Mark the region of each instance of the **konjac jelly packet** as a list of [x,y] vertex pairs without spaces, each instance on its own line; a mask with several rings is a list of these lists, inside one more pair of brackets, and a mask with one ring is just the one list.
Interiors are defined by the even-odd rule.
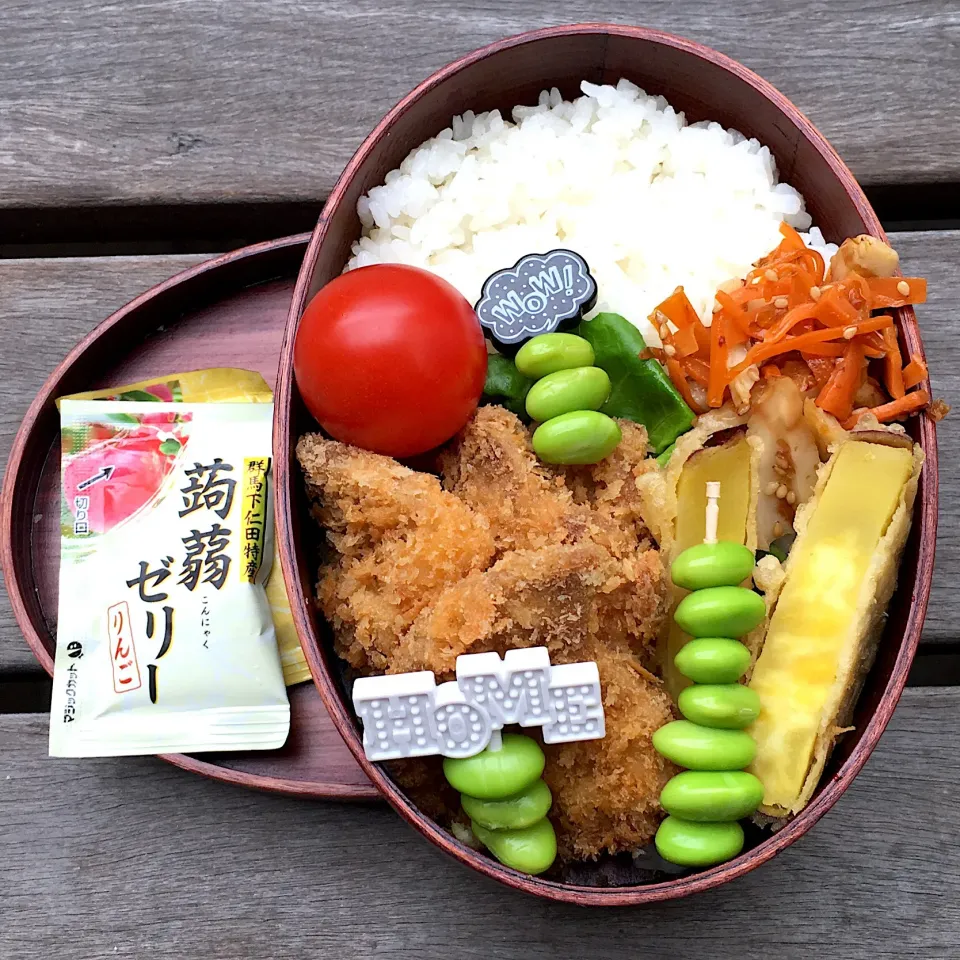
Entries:
[[271,465],[272,403],[175,403],[62,400],[61,405],[62,475],[59,621],[50,727],[51,756],[99,756],[278,748],[286,741],[291,717],[265,587],[274,553]]

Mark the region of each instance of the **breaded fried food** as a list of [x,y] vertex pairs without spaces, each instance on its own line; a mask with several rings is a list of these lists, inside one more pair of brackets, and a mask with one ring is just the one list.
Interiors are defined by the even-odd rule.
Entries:
[[579,539],[584,525],[584,511],[577,506],[562,477],[546,469],[532,451],[529,432],[514,414],[499,406],[491,405],[479,408],[475,416],[439,458],[444,487],[489,521],[498,554],[514,550],[532,550]]
[[[452,678],[460,654],[547,646],[554,664],[597,660],[607,718],[604,740],[547,746],[546,778],[554,795],[553,813],[562,859],[581,859],[645,846],[652,838],[662,816],[658,794],[673,770],[652,748],[651,734],[674,715],[660,682],[647,671],[666,610],[666,582],[659,552],[652,548],[646,483],[660,472],[647,458],[647,432],[637,424],[622,423],[623,442],[609,459],[587,468],[553,468],[539,462],[531,450],[529,432],[511,412],[493,406],[483,408],[439,457],[444,486],[433,476],[412,471],[391,460],[314,436],[303,438],[297,448],[317,517],[337,554],[321,568],[318,603],[334,629],[338,653],[362,672],[432,670],[440,681]],[[458,798],[444,779],[438,757],[392,763],[390,771],[420,809],[446,826],[462,818]]]
[[486,518],[471,511],[461,500],[443,491],[436,477],[408,469],[391,459],[315,435],[303,436],[297,445],[297,455],[304,472],[315,518],[325,529],[327,540],[337,553],[320,569],[318,599],[321,610],[334,629],[337,653],[358,670],[386,670],[406,629],[442,589],[489,565],[495,550]]
[[454,673],[457,656],[466,653],[496,651],[502,656],[508,649],[546,645],[557,663],[561,652],[570,651],[567,661],[579,659],[577,654],[602,629],[597,608],[605,590],[616,590],[622,583],[619,564],[605,549],[590,541],[508,553],[487,571],[474,573],[445,589],[428,608],[423,611],[400,642],[390,662],[389,673],[428,669],[436,672],[438,679],[449,679]]
[[543,776],[554,796],[550,817],[557,831],[559,857],[564,860],[594,858],[605,851],[613,853],[641,848],[651,841],[663,816],[658,797],[667,780],[678,770],[655,751],[651,738],[655,731],[675,717],[673,706],[660,681],[640,666],[628,651],[612,651],[600,643],[587,656],[597,662],[601,680],[607,734],[600,740],[545,745],[546,764]]
[[[651,733],[675,717],[673,706],[660,681],[647,672],[628,651],[611,652],[601,645],[591,650],[567,651],[553,656],[554,662],[572,662],[583,658],[596,660],[600,672],[606,721],[606,736],[600,740],[544,745],[546,763],[543,776],[554,794],[550,817],[557,833],[559,859],[569,861],[595,858],[603,853],[639,849],[651,841],[663,816],[658,800],[662,787],[678,770],[654,750]],[[440,757],[390,762],[390,773],[421,811],[437,821],[446,825],[463,818],[458,796],[444,779]]]
[[647,448],[646,428],[629,421],[620,422],[624,440],[609,458],[594,466],[574,468],[552,467],[541,462],[532,451],[529,431],[511,411],[493,405],[482,408],[438,459],[445,487],[489,520],[499,556],[512,550],[538,549],[548,545],[593,540],[618,557],[629,557],[650,546],[641,499],[633,478],[657,465],[653,461],[643,464]]
[[647,518],[650,504],[644,495],[642,477],[659,470],[656,460],[646,458],[649,449],[647,431],[643,425],[627,420],[618,420],[622,438],[620,443],[609,456],[595,464],[562,468],[567,485],[578,503],[588,506],[605,527],[614,532],[604,540],[602,536],[594,536],[617,556],[625,556],[650,543],[651,531]]
[[668,589],[661,554],[653,549],[646,549],[635,554],[616,561],[616,574],[608,583],[608,589],[598,594],[597,615],[602,627],[598,635],[608,649],[629,649],[638,657],[645,668],[651,671],[657,667],[657,646],[658,638],[668,607]]

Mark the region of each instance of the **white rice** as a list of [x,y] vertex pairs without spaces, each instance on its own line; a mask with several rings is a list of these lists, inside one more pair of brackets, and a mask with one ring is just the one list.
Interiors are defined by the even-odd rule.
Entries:
[[680,284],[706,324],[710,324],[715,289],[730,278],[743,278],[755,262],[779,244],[781,220],[806,233],[804,240],[829,258],[837,247],[826,242],[805,210],[803,197],[790,185],[778,182],[776,164],[768,148],[712,121],[690,124],[661,97],[653,97],[622,78],[616,86],[581,83],[582,97],[568,103],[555,88],[541,93],[538,107],[515,106],[510,123],[497,111],[476,115],[468,111],[448,128],[410,153],[399,167],[357,203],[364,229],[346,269],[387,261],[422,266],[446,278],[475,304],[487,276],[528,254],[565,246],[587,258],[600,292],[595,312],[610,310],[626,316],[654,346],[661,342],[647,315]]

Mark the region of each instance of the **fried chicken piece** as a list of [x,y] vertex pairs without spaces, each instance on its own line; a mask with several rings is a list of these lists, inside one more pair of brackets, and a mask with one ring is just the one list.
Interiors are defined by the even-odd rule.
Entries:
[[599,636],[607,648],[632,651],[648,671],[657,669],[657,639],[668,610],[668,586],[661,554],[654,549],[648,549],[617,561],[616,572],[608,583],[610,588],[597,596],[597,615],[601,625]]
[[499,554],[514,550],[530,550],[576,540],[583,536],[586,512],[576,505],[562,478],[544,467],[532,451],[529,432],[513,413],[495,404],[480,408],[458,437],[440,456],[440,467],[445,488],[487,519]]
[[646,428],[641,424],[622,419],[617,421],[621,429],[622,441],[610,455],[596,464],[561,468],[576,501],[589,507],[594,515],[595,532],[591,535],[618,557],[629,556],[639,548],[644,549],[650,544],[651,530],[646,517],[649,507],[637,479],[660,470],[655,460],[647,457],[649,448]]
[[545,745],[546,764],[543,776],[554,796],[550,817],[557,831],[559,859],[568,860],[592,859],[602,853],[635,850],[650,843],[663,816],[658,797],[667,780],[678,770],[655,751],[651,738],[654,731],[676,717],[672,703],[658,679],[641,667],[628,651],[611,651],[600,643],[586,652],[586,658],[596,660],[600,672],[607,733],[601,740]]
[[387,669],[402,634],[442,589],[489,565],[495,549],[487,520],[473,512],[458,498],[443,491],[436,477],[413,471],[388,458],[309,434],[299,441],[296,453],[306,476],[308,494],[315,503],[313,513],[337,555],[321,568],[318,589],[319,606],[334,630],[337,653],[357,669],[380,671]]
[[555,662],[562,662],[558,655],[569,650],[575,655],[564,657],[568,662],[579,658],[577,651],[600,632],[600,597],[621,587],[624,582],[619,563],[603,548],[589,540],[576,544],[565,544],[508,553],[487,571],[474,573],[445,589],[431,606],[424,610],[401,641],[390,663],[390,673],[429,669],[436,672],[438,680],[453,676],[457,655],[495,650],[502,656],[507,649],[536,646],[547,646]]

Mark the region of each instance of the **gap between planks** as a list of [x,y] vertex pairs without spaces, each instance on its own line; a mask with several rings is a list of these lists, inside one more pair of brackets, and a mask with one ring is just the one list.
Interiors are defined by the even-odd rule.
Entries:
[[[912,688],[929,687],[938,688],[960,687],[960,642],[951,644],[921,645],[908,676],[907,686]],[[0,673],[0,715],[48,713],[50,708],[51,692],[51,679],[45,675],[17,673],[5,675]]]
[[[276,201],[266,202],[181,204],[177,205],[67,206],[56,208],[0,208],[0,259],[24,258],[215,253],[275,238],[313,230],[323,202]],[[875,184],[864,188],[887,232],[960,229],[960,183]]]

